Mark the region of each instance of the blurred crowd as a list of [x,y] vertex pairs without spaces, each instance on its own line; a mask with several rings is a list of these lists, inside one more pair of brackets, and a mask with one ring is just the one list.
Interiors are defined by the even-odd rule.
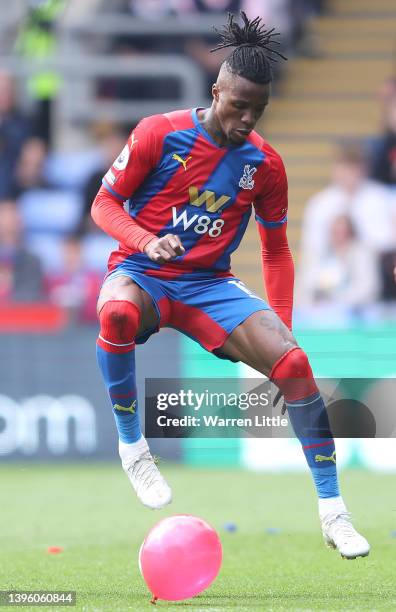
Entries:
[[[74,321],[85,323],[96,322],[95,305],[109,253],[115,246],[114,241],[95,227],[90,216],[90,206],[100,186],[102,177],[122,149],[132,125],[124,126],[101,123],[89,128],[95,146],[86,151],[65,152],[53,150],[48,100],[45,95],[39,106],[39,118],[27,115],[21,110],[13,76],[0,69],[0,303],[19,302],[49,302],[67,310]],[[342,141],[338,145],[328,186],[315,195],[306,205],[303,219],[301,248],[296,287],[296,305],[297,321],[330,321],[334,324],[396,315],[396,292],[392,269],[396,262],[396,80],[389,79],[381,93],[383,108],[383,132],[370,141]],[[316,54],[304,26],[310,16],[325,10],[325,0],[267,0],[264,4],[257,0],[113,0],[111,8],[145,19],[160,19],[168,16],[245,10],[250,14],[262,14],[266,22],[276,26],[285,34],[284,44],[288,53]],[[116,37],[109,42],[109,50],[115,53],[141,53],[174,49],[188,54],[206,71],[209,83],[213,82],[221,58],[208,53],[215,39],[209,34],[207,39],[190,37],[147,39],[140,36]],[[132,82],[121,85],[103,80],[98,87],[99,95],[118,97],[150,96],[150,92]],[[166,97],[167,89],[156,82],[149,85]]]
[[[52,71],[39,72],[28,79],[27,90],[33,101],[28,117],[22,109],[15,79],[0,68],[0,305],[12,302],[49,302],[67,310],[74,321],[85,323],[96,321],[95,307],[109,252],[115,247],[115,242],[95,227],[90,216],[91,204],[100,186],[102,177],[122,149],[132,125],[124,126],[100,123],[90,127],[89,138],[95,145],[87,151],[74,151],[70,153],[54,150],[54,129],[53,102],[60,93],[61,78]],[[260,14],[268,26],[275,26],[282,32],[283,48],[289,53],[311,53],[304,24],[310,16],[324,10],[325,0],[187,0],[107,0],[97,7],[104,14],[109,11],[151,21],[171,17],[224,14],[244,10],[250,15]],[[178,35],[160,34],[156,37],[137,34],[99,37],[94,46],[96,51],[117,55],[173,52],[188,55],[207,74],[208,90],[215,78],[224,54],[211,54],[207,51],[216,44],[217,36],[214,31],[209,31],[207,37],[184,35],[182,26]],[[51,57],[56,50],[57,38],[56,22],[67,5],[67,0],[29,0],[24,22],[20,26],[13,52],[21,56],[38,59]],[[175,85],[168,79],[116,79],[101,78],[97,83],[97,95],[102,98],[127,99],[166,98]]]
[[[13,80],[9,74],[0,73],[0,255],[0,302],[22,302],[49,301],[67,309],[78,322],[95,322],[95,303],[105,269],[108,253],[116,244],[96,227],[91,220],[90,208],[105,173],[124,145],[127,133],[119,127],[105,124],[97,125],[93,135],[97,143],[96,149],[85,152],[64,153],[51,151],[44,139],[35,134],[29,119],[18,109]],[[394,316],[396,309],[396,291],[392,270],[396,262],[396,92],[389,86],[390,92],[385,101],[383,133],[369,142],[343,141],[338,145],[328,186],[312,197],[305,208],[302,227],[301,257],[298,268],[296,298],[298,320],[340,323],[354,319],[383,317],[386,312]]]
[[26,302],[49,301],[67,309],[77,322],[95,321],[96,300],[105,269],[108,254],[115,245],[114,241],[99,231],[90,219],[90,206],[100,186],[102,177],[124,146],[127,135],[120,128],[104,124],[99,126],[94,136],[97,142],[96,148],[87,152],[57,153],[50,149],[45,139],[36,134],[34,124],[18,108],[14,82],[11,75],[3,72],[0,77],[0,302]]
[[301,254],[297,284],[296,299],[298,318],[301,322],[318,320],[320,324],[327,320],[333,325],[362,320],[396,318],[396,288],[393,272],[396,262],[396,82],[391,80],[384,85],[383,106],[383,131],[375,138],[368,140],[348,140],[339,143],[336,150],[329,185],[311,198],[305,208],[302,227]]
[[[318,52],[315,42],[311,37],[306,26],[311,16],[324,12],[326,0],[143,0],[112,0],[103,2],[103,10],[115,10],[142,19],[158,21],[167,17],[189,17],[197,15],[224,15],[228,12],[236,14],[243,10],[249,15],[260,15],[268,28],[274,27],[282,35],[279,50],[290,56],[296,53],[314,57]],[[206,73],[208,95],[216,77],[220,64],[228,53],[227,49],[214,54],[209,51],[218,43],[218,37],[213,28],[209,28],[206,36],[194,36],[190,34],[183,34],[183,27],[180,23],[180,30],[177,34],[159,34],[154,37],[148,37],[144,32],[106,38],[105,52],[120,55],[138,56],[149,53],[179,53],[189,57]],[[146,79],[140,78],[118,80],[106,79],[99,84],[98,95],[102,98],[114,97],[128,99],[171,98],[178,86],[178,82],[168,77],[151,82]],[[274,64],[274,76],[276,80],[281,77],[282,63]]]

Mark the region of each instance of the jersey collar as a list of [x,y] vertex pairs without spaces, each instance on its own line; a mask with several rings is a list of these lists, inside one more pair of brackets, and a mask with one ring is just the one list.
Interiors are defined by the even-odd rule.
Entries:
[[216,147],[220,149],[232,149],[241,148],[245,146],[246,142],[240,145],[235,144],[235,145],[229,144],[231,145],[222,145],[224,146],[219,145],[205,129],[202,125],[198,118],[197,114],[198,110],[200,110],[204,107],[197,107],[192,109],[192,117],[195,125],[198,130],[203,136],[207,140]]

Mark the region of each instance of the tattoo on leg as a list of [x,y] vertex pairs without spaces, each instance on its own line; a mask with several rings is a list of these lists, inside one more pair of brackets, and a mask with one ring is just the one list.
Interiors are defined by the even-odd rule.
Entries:
[[267,330],[271,332],[275,332],[280,335],[283,341],[291,347],[295,344],[294,338],[293,337],[287,328],[280,319],[276,318],[269,318],[265,316],[260,316],[259,324]]
[[267,317],[263,316],[261,316],[259,322],[259,324],[269,330],[273,330],[278,329],[279,332],[279,322],[276,320],[272,320]]

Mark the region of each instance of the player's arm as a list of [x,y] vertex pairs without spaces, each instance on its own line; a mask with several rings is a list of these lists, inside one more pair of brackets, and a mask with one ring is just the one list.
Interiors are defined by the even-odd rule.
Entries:
[[259,223],[259,230],[262,246],[261,251],[262,255],[263,275],[269,304],[291,331],[292,325],[293,290],[294,286],[294,265],[288,242],[286,232],[286,223],[277,228],[266,228]]
[[143,229],[123,208],[123,203],[110,193],[102,185],[92,205],[91,214],[94,221],[101,229],[113,238],[132,250],[138,250],[145,253],[149,258],[158,263],[163,263],[172,259],[184,253],[184,249],[178,236],[172,234],[168,234],[160,238],[150,232]]
[[292,318],[294,275],[294,264],[288,243],[286,230],[287,226],[287,210],[288,206],[287,191],[287,180],[285,170],[281,159],[277,158],[273,162],[271,170],[263,183],[264,187],[255,205],[256,215],[261,242],[261,250],[264,281],[268,299],[270,305],[290,330],[292,327]]
[[123,204],[125,200],[129,199],[156,165],[160,159],[163,137],[169,130],[167,119],[161,115],[142,120],[131,134],[123,150],[103,179],[103,183],[92,205],[91,214],[94,221],[105,232],[131,250],[138,250],[146,253],[149,258],[158,263],[164,263],[184,253],[184,249],[178,236],[171,234],[159,238],[154,234],[142,228],[124,209]]

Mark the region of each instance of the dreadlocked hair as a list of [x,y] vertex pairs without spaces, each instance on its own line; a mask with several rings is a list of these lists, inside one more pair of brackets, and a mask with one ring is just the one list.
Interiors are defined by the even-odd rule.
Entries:
[[273,46],[282,44],[276,38],[279,34],[274,28],[267,30],[260,16],[250,21],[245,12],[241,10],[240,14],[244,25],[240,25],[234,21],[234,15],[229,12],[227,23],[220,29],[214,28],[221,38],[219,44],[210,52],[214,52],[227,47],[236,47],[225,61],[227,66],[230,71],[256,83],[265,84],[271,82],[273,77],[271,63],[278,61],[276,56],[286,60],[288,59]]

